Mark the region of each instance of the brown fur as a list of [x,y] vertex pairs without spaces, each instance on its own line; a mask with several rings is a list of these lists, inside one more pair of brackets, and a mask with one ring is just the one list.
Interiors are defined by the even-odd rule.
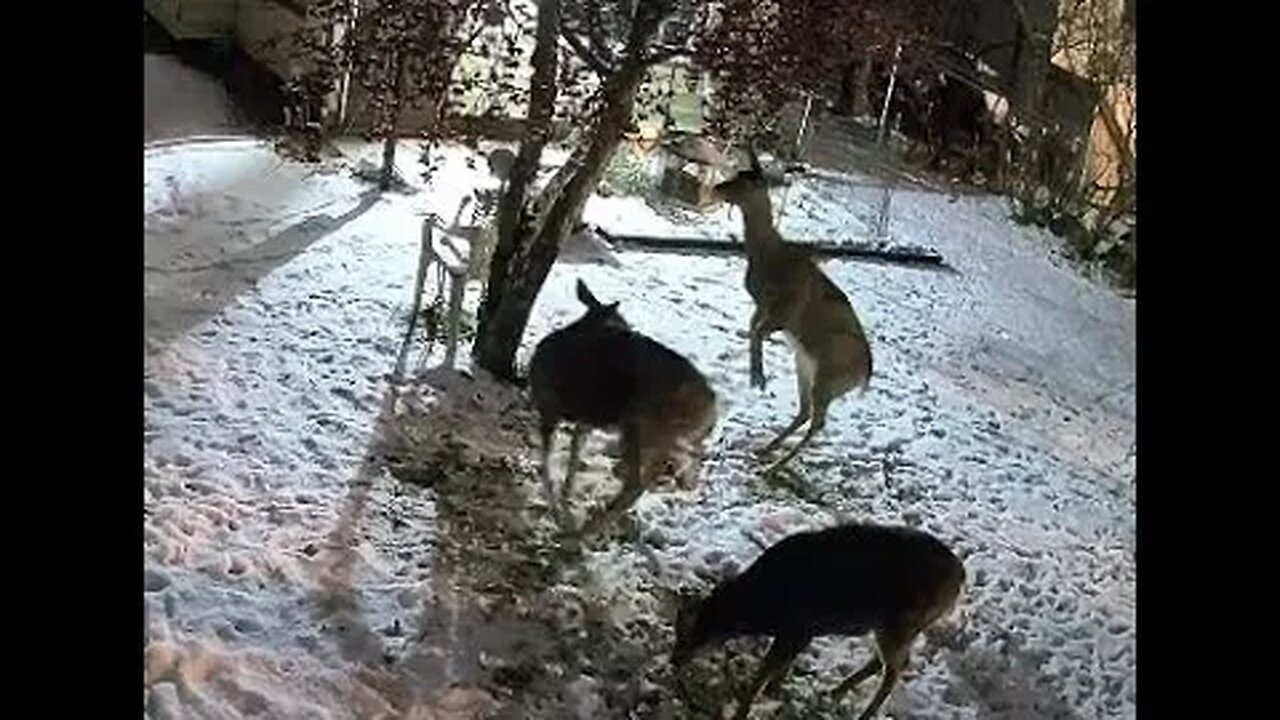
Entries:
[[770,547],[741,574],[722,582],[705,598],[686,598],[676,616],[676,643],[670,659],[678,669],[701,650],[743,635],[767,635],[774,638],[767,655],[739,700],[735,719],[744,720],[761,689],[781,684],[791,663],[818,636],[875,636],[876,655],[835,689],[837,699],[863,681],[879,673],[881,684],[859,719],[868,720],[875,715],[900,678],[916,636],[952,609],[967,577],[961,561],[945,544],[927,533],[907,527],[852,523],[817,531],[794,533]]
[[564,509],[576,470],[583,437],[589,428],[620,429],[622,460],[615,472],[624,482],[620,494],[599,514],[585,522],[580,534],[588,535],[622,515],[666,468],[682,459],[675,472],[683,488],[691,488],[698,454],[717,421],[716,396],[704,377],[685,357],[629,327],[618,311],[616,303],[606,305],[597,301],[583,282],[578,282],[578,295],[588,310],[579,320],[546,336],[537,346],[530,364],[530,391],[540,417],[541,458],[543,482],[551,500],[549,457],[554,430],[562,420],[573,424],[567,472],[558,503]]
[[748,261],[745,285],[755,304],[750,330],[751,383],[755,386],[764,387],[763,341],[779,329],[788,334],[795,354],[800,408],[796,419],[763,449],[771,451],[807,421],[810,426],[801,440],[765,472],[772,473],[792,458],[824,426],[828,404],[855,388],[868,385],[872,371],[872,354],[865,332],[846,295],[818,267],[800,247],[786,243],[774,227],[767,182],[752,155],[753,168],[716,187],[716,196],[740,208],[744,217],[744,236]]

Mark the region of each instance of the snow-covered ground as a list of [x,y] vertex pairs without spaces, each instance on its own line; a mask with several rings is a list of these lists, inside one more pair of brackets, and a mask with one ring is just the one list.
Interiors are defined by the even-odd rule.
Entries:
[[147,337],[150,342],[166,342],[203,321],[271,271],[323,237],[368,209],[376,196],[333,168],[314,168],[284,161],[266,142],[250,139],[210,139],[173,146],[165,144],[145,149],[144,202],[144,254]]
[[[867,393],[834,404],[827,428],[778,483],[762,481],[752,452],[795,413],[794,369],[780,339],[766,349],[767,391],[748,388],[745,329],[750,312],[741,258],[619,252],[620,265],[556,264],[538,301],[521,359],[539,338],[580,314],[572,283],[581,276],[601,299],[618,301],[631,324],[687,355],[708,375],[720,397],[721,423],[698,487],[687,493],[666,485],[640,499],[617,534],[576,557],[561,554],[536,480],[532,421],[523,394],[474,374],[430,368],[408,383],[389,384],[411,296],[421,217],[429,211],[447,219],[472,186],[490,181],[453,149],[428,192],[373,197],[349,175],[350,159],[315,168],[280,160],[259,144],[171,145],[146,157],[147,248],[166,269],[192,260],[208,246],[236,245],[232,257],[264,258],[191,317],[154,337],[145,371],[146,705],[150,717],[516,718],[693,717],[690,706],[730,705],[720,650],[703,656],[687,674],[691,697],[680,694],[667,666],[675,591],[707,589],[787,532],[852,518],[919,525],[952,544],[965,561],[970,581],[956,614],[918,645],[908,674],[885,708],[895,718],[1135,717],[1134,303],[1049,261],[1049,238],[1010,223],[998,199],[901,192],[893,200],[895,238],[940,250],[954,273],[836,260],[824,267],[850,297],[872,335],[876,374]],[[758,702],[754,717],[794,718],[832,715],[828,693],[869,651],[856,641],[826,638],[801,658],[777,697]],[[792,187],[782,229],[795,237],[858,233],[868,209],[839,177],[824,175]],[[634,198],[592,198],[585,218],[616,232],[697,232]],[[591,439],[575,497],[578,516],[616,491],[601,437]],[[763,648],[757,640],[733,643],[732,677],[743,684]],[[697,221],[704,232],[740,231],[737,217],[721,209]],[[192,283],[173,279],[147,297],[161,305],[192,289]],[[299,242],[278,240],[302,219],[328,215]],[[845,716],[864,705],[875,687],[870,681],[844,702]],[[400,161],[412,180],[415,151],[405,148]]]

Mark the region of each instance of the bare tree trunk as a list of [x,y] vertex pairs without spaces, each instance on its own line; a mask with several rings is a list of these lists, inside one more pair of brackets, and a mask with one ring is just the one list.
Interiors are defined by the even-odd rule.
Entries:
[[399,53],[392,53],[389,60],[393,65],[394,77],[389,99],[385,106],[383,122],[386,128],[383,140],[382,161],[379,179],[379,190],[386,191],[390,189],[393,183],[399,114],[404,70],[404,64]]
[[391,188],[394,177],[394,168],[396,148],[396,138],[394,132],[384,138],[383,144],[381,169],[379,179],[379,189],[385,191]]
[[[473,354],[481,366],[488,368],[501,366],[489,361],[496,351],[487,350],[492,343],[492,319],[503,290],[507,284],[508,268],[523,226],[527,225],[527,209],[529,189],[535,177],[543,149],[548,141],[557,90],[557,41],[561,19],[561,0],[540,0],[535,35],[535,49],[531,59],[533,74],[530,83],[530,100],[525,137],[514,160],[497,212],[498,237],[490,263],[485,294],[478,312],[478,332]],[[510,377],[499,372],[494,372],[499,376]]]
[[[509,381],[516,380],[515,358],[535,300],[557,256],[561,244],[580,215],[587,200],[598,184],[608,161],[616,151],[633,110],[637,91],[648,67],[642,53],[649,44],[670,7],[664,0],[640,0],[622,64],[605,82],[599,108],[586,146],[574,152],[565,171],[568,175],[562,186],[554,180],[539,199],[540,213],[535,222],[529,222],[527,207],[519,208],[524,221],[513,225],[511,236],[500,236],[499,250],[504,250],[502,257],[495,250],[485,302],[481,314],[473,356],[477,364],[496,376]],[[549,42],[554,47],[554,35]]]
[[834,114],[842,116],[852,116],[854,107],[853,88],[856,69],[856,63],[850,62],[841,67],[839,91],[832,107]]
[[604,107],[585,152],[574,154],[579,157],[576,169],[533,227],[522,228],[527,236],[507,262],[505,282],[487,323],[479,328],[475,352],[477,363],[498,377],[513,381],[516,375],[514,361],[535,300],[558,254],[561,243],[581,214],[587,200],[599,183],[605,168],[621,141],[623,130],[631,114],[636,92],[646,69],[637,63],[638,67],[622,69],[610,79],[613,86],[607,92]]
[[872,55],[868,51],[859,63],[853,78],[852,97],[852,115],[856,117],[869,116],[872,111],[869,91],[873,67]]
[[1039,111],[1049,67],[1052,39],[1058,23],[1058,12],[1060,0],[1047,0],[1035,3],[1028,3],[1023,0],[1011,0],[1019,20],[1014,45],[1014,74],[1012,86],[1013,105],[1035,112]]

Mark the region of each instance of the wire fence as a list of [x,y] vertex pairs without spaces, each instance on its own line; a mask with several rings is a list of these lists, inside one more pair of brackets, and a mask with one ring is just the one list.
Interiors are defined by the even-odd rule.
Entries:
[[[891,239],[892,196],[899,189],[957,194],[971,190],[995,191],[1075,214],[1087,225],[1096,228],[1124,209],[1133,196],[1132,145],[1109,114],[1108,92],[1062,70],[1048,73],[1045,108],[1013,107],[999,81],[940,53],[926,57],[927,66],[967,92],[980,94],[984,110],[979,136],[969,145],[944,142],[952,127],[934,127],[929,142],[922,138],[909,139],[897,130],[903,119],[890,111],[888,103],[875,109],[877,117],[841,117],[828,112],[819,100],[786,108],[778,131],[791,139],[796,159],[818,169],[850,175],[852,184],[866,183],[854,193],[854,203],[869,207],[864,215],[873,219],[860,230],[877,239]],[[925,171],[923,159],[927,157],[939,172]],[[1102,131],[1099,118],[1111,121]]]

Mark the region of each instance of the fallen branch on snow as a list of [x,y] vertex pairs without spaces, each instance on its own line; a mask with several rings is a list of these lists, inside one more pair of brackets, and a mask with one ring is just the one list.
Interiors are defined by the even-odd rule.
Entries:
[[[949,268],[942,256],[935,250],[914,246],[896,246],[865,241],[834,242],[818,240],[794,243],[821,257],[866,258],[902,264],[931,266],[938,268]],[[610,242],[620,246],[636,246],[654,250],[681,251],[694,251],[741,254],[745,254],[745,244],[731,237],[727,239],[704,237],[665,237],[613,234],[597,228],[597,231]]]

